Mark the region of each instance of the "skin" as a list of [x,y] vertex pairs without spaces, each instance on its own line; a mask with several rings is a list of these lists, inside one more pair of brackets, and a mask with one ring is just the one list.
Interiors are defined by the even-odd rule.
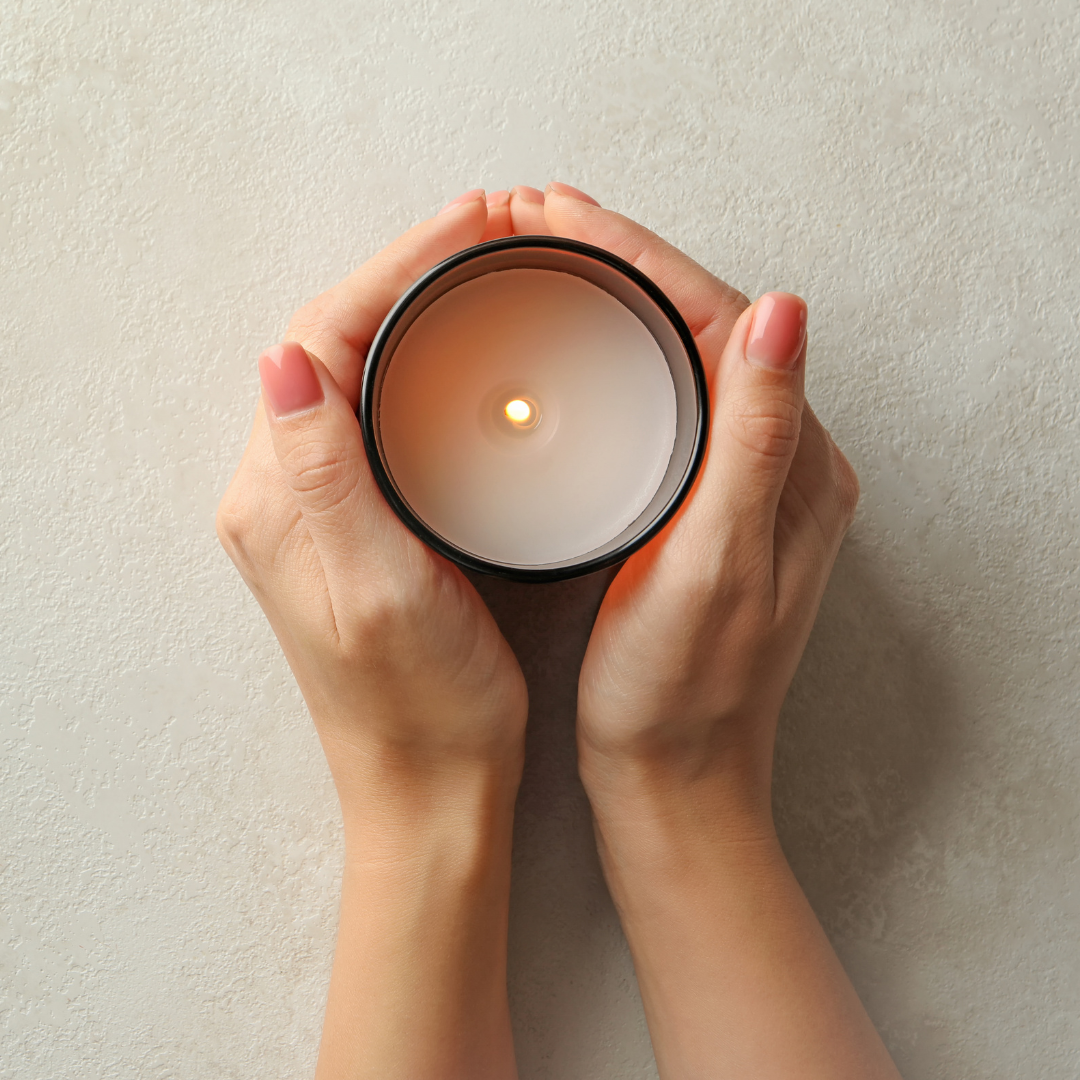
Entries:
[[709,378],[714,420],[707,458],[691,500],[658,540],[628,560],[604,597],[579,678],[578,744],[581,774],[591,801],[605,874],[632,949],[660,1074],[665,1080],[895,1078],[898,1074],[781,853],[770,813],[770,778],[777,717],[812,625],[841,540],[854,515],[859,489],[853,470],[804,401],[805,343],[791,368],[764,367],[747,360],[747,343],[755,310],[738,294],[646,230],[614,214],[575,200],[549,196],[548,222],[556,232],[602,246],[634,262],[673,297],[694,333]]
[[301,343],[317,376],[321,401],[278,416],[264,392],[241,465],[219,508],[218,535],[272,624],[311,711],[340,796],[347,845],[340,928],[317,1072],[317,1080],[510,1080],[516,1075],[506,996],[506,935],[513,806],[521,771],[527,694],[519,666],[477,594],[459,571],[408,533],[385,504],[369,471],[355,415],[366,348],[393,301],[424,271],[461,248],[501,235],[552,233],[604,246],[636,264],[668,293],[693,329],[711,381],[714,418],[706,463],[691,498],[663,534],[624,565],[602,605],[580,676],[578,737],[582,777],[592,802],[603,865],[633,952],[663,1080],[734,1077],[896,1077],[895,1071],[776,844],[768,805],[775,722],[858,495],[854,473],[802,399],[804,353],[785,371],[749,363],[744,352],[753,311],[742,296],[646,230],[559,185],[464,198],[402,236],[343,282],[296,313],[284,340]]
[[479,597],[457,569],[428,549],[400,524],[380,495],[368,468],[354,414],[366,348],[388,308],[414,278],[462,247],[477,243],[488,223],[482,197],[417,226],[343,282],[296,313],[285,336],[309,350],[323,391],[322,404],[281,418],[260,401],[248,447],[218,512],[219,537],[263,608],[293,669],[322,741],[342,805],[346,852],[339,935],[317,1072],[319,1078],[507,1078],[516,1075],[505,988],[506,925],[513,805],[521,768],[527,694],[519,666]]

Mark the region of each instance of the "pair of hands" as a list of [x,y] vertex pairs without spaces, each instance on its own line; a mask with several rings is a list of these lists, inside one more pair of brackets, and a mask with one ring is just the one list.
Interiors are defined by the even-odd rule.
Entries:
[[459,570],[410,534],[385,503],[370,472],[355,414],[367,348],[389,308],[417,277],[463,247],[503,235],[552,233],[606,248],[637,266],[670,296],[695,336],[709,380],[713,418],[705,462],[689,498],[663,532],[622,566],[600,607],[578,681],[579,768],[592,803],[603,867],[632,950],[663,1080],[733,1077],[892,1077],[896,1074],[783,858],[773,830],[769,795],[774,726],[859,492],[853,471],[803,400],[806,305],[789,294],[768,293],[754,304],[647,230],[563,184],[545,191],[469,192],[397,240],[347,279],[295,313],[285,340],[259,360],[264,392],[245,455],[218,513],[218,535],[271,622],[314,718],[342,801],[346,845],[341,920],[318,1072],[319,1080],[348,1077],[509,1079],[516,1075],[504,976],[513,808],[522,762],[528,696],[520,667],[478,594]]
[[[583,777],[600,798],[627,768],[677,786],[687,775],[721,774],[743,825],[769,829],[769,777],[775,720],[812,624],[835,554],[854,511],[858,488],[852,470],[803,400],[804,306],[794,298],[772,293],[755,305],[649,231],[561,184],[545,193],[520,188],[488,198],[474,191],[411,230],[341,283],[295,313],[286,336],[310,355],[322,401],[278,416],[263,398],[243,460],[218,512],[218,534],[277,633],[318,728],[348,817],[350,800],[378,764],[425,771],[517,758],[522,744],[528,697],[519,666],[479,596],[458,569],[422,544],[400,523],[381,496],[368,467],[355,414],[367,346],[394,300],[424,271],[464,247],[502,235],[552,233],[604,247],[634,264],[668,293],[694,333],[710,383],[713,421],[707,458],[691,497],[663,534],[629,560],[615,579],[599,612],[579,678],[579,740]],[[753,324],[757,363],[746,357]]]

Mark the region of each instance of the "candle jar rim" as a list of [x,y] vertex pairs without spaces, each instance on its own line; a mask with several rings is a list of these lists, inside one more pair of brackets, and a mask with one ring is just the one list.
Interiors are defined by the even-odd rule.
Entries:
[[[684,319],[660,287],[634,265],[609,251],[574,239],[542,235],[522,235],[499,238],[465,248],[437,264],[410,285],[390,310],[375,335],[367,353],[357,414],[368,460],[378,486],[399,519],[427,545],[460,566],[473,571],[520,582],[545,583],[565,580],[601,571],[622,562],[656,536],[671,519],[687,497],[703,462],[709,427],[709,399],[706,376],[694,338]],[[645,294],[677,336],[688,365],[693,387],[693,436],[683,474],[657,513],[651,516],[645,526],[612,548],[583,553],[582,558],[546,565],[521,565],[497,562],[469,552],[441,536],[416,513],[398,489],[383,454],[377,417],[381,380],[394,352],[385,353],[402,321],[411,313],[415,319],[440,297],[465,281],[456,282],[414,312],[414,305],[448,275],[471,262],[494,254],[539,249],[595,260],[625,278]],[[572,274],[603,289],[604,285],[578,273],[570,265],[537,267]],[[517,266],[511,262],[476,274],[470,281],[487,273],[531,267],[527,260]],[[683,413],[677,401],[676,426],[683,424]],[[671,359],[661,345],[665,360],[671,370]],[[625,531],[642,518],[644,511]]]

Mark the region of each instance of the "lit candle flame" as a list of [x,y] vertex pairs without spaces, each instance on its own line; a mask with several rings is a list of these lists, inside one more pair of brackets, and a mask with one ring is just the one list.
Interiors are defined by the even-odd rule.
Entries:
[[504,410],[505,414],[513,423],[520,424],[526,423],[531,419],[532,413],[532,408],[530,404],[524,400],[520,399],[513,399],[507,403]]

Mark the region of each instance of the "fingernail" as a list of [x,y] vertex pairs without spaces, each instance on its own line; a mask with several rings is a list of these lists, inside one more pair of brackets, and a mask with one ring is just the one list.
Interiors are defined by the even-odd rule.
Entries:
[[543,192],[535,188],[524,185],[518,185],[513,190],[513,194],[520,198],[523,202],[535,205],[543,205],[545,200],[545,196]]
[[473,189],[448,202],[438,213],[442,214],[473,201],[478,200],[484,197],[484,189]]
[[558,194],[576,199],[590,204],[597,207],[601,205],[593,198],[582,191],[564,183],[556,182],[551,182],[547,186],[548,190],[554,191]]
[[286,342],[267,349],[259,359],[259,372],[264,393],[276,417],[281,417],[311,408],[323,401],[322,389],[308,356],[302,346],[295,342]]
[[746,359],[760,367],[778,370],[791,370],[798,361],[806,336],[807,306],[800,297],[786,293],[772,292],[760,297],[754,305],[754,313],[745,351]]
[[510,195],[509,191],[503,190],[489,193],[486,200],[488,209],[494,209],[508,204],[510,199]]

